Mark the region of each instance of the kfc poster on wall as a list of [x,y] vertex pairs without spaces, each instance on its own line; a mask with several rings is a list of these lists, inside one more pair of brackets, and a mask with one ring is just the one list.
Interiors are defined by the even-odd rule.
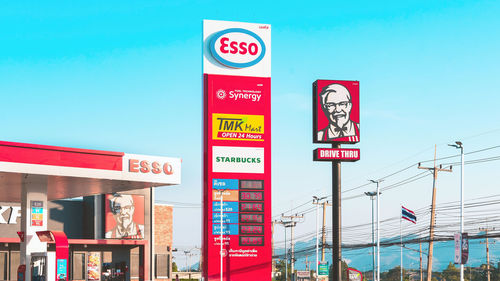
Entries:
[[126,239],[144,239],[144,196],[139,195],[119,194],[105,194],[105,238]]
[[359,126],[360,122],[359,103],[359,81],[323,80],[318,80],[313,83],[313,143],[357,143],[360,139]]

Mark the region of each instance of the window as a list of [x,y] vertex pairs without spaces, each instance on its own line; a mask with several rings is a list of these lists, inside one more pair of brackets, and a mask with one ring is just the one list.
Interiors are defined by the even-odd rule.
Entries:
[[75,280],[85,280],[85,253],[78,252],[74,252],[76,253],[73,253],[72,270],[72,279]]
[[138,279],[139,277],[139,268],[140,264],[139,253],[131,253],[130,258],[130,277],[134,279]]
[[8,280],[8,275],[7,277],[8,269],[8,253],[6,252],[0,252],[0,280]]
[[170,255],[166,254],[156,254],[156,267],[155,265],[156,273],[155,271],[156,278],[169,278],[170,274]]
[[17,280],[17,271],[20,264],[20,252],[16,251],[11,251],[10,256],[10,279],[13,280]]

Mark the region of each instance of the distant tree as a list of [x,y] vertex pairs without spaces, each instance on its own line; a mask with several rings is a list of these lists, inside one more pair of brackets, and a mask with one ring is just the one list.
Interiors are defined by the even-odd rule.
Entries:
[[499,264],[498,262],[497,267],[495,267],[492,265],[490,265],[490,266],[491,276],[490,274],[491,281],[500,281],[500,262]]
[[459,281],[460,279],[460,271],[451,261],[448,266],[444,271],[443,269],[442,275],[443,279],[447,281]]
[[[385,272],[381,273],[381,280],[388,281],[400,281],[401,277],[400,266],[396,266],[388,271],[389,272]],[[406,273],[406,271],[407,270],[403,269],[403,279],[404,281],[408,281],[410,279],[409,278]]]
[[[280,276],[279,276],[272,280],[281,281],[285,281],[285,271],[286,267],[285,260],[277,260],[276,263],[276,271],[279,272],[280,272]],[[291,270],[291,267],[289,265],[288,269],[288,273],[290,277]]]
[[174,272],[178,272],[178,268],[176,263],[174,262],[172,262],[172,271]]
[[[348,280],[347,270],[348,268],[348,264],[344,261],[341,262],[342,280]],[[333,265],[334,264],[330,265],[329,274],[329,280],[333,280]]]

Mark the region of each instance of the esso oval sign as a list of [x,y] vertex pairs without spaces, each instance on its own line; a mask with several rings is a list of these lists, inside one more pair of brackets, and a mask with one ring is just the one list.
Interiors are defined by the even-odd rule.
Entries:
[[266,48],[263,40],[255,33],[246,29],[240,28],[232,28],[220,31],[214,34],[210,42],[210,51],[213,57],[222,64],[229,67],[238,68],[243,68],[253,66],[262,60],[266,52]]

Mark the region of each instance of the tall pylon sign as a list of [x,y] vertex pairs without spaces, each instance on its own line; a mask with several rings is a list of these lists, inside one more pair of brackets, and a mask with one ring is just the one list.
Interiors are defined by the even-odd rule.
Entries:
[[203,24],[204,137],[203,218],[203,275],[206,281],[222,280],[240,281],[271,280],[272,263],[271,202],[271,33],[271,25],[236,22],[205,20]]
[[354,144],[360,141],[360,130],[359,126],[360,122],[359,101],[359,81],[325,80],[318,80],[313,83],[313,143],[327,143],[332,145],[332,148],[318,148],[313,151],[313,161],[327,161],[332,163],[332,260],[333,276],[332,281],[342,281],[341,263],[342,259],[341,246],[341,162],[352,162],[360,160],[360,150],[353,148],[349,149],[341,148],[341,144]]

